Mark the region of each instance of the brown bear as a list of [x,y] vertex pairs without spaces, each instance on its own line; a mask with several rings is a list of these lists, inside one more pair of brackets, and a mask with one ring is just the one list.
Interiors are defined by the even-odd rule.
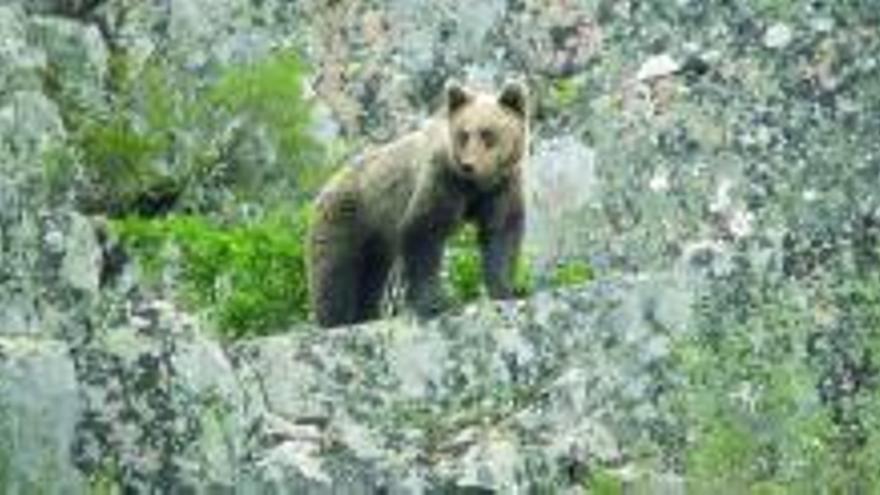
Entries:
[[328,327],[357,323],[379,317],[384,290],[392,265],[400,259],[406,302],[419,316],[433,316],[447,305],[440,285],[440,271],[445,242],[463,223],[472,222],[477,226],[485,282],[490,298],[511,298],[514,271],[519,254],[524,222],[522,166],[527,151],[528,125],[526,89],[521,82],[507,82],[498,95],[465,88],[455,81],[446,85],[445,105],[421,128],[365,154],[359,165],[343,169],[329,181],[318,197],[308,236],[307,257],[310,298],[317,324]]

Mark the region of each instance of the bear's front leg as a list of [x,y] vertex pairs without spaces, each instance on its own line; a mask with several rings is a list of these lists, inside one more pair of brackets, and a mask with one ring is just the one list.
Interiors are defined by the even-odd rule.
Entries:
[[422,317],[430,317],[438,314],[449,308],[451,303],[441,286],[440,274],[442,262],[445,237],[436,229],[432,229],[429,221],[421,224],[414,223],[407,226],[404,231],[402,250],[406,303],[416,314]]
[[525,218],[521,200],[518,195],[509,194],[485,205],[478,217],[479,240],[481,249],[484,278],[489,296],[493,299],[508,299],[515,296],[514,284],[517,261],[520,254]]

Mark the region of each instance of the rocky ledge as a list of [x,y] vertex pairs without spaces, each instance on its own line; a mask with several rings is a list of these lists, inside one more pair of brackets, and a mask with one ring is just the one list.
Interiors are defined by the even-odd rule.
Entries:
[[[7,458],[0,459],[0,476],[10,493],[79,493],[112,480],[138,492],[153,489],[174,493],[349,493],[505,493],[558,492],[581,487],[594,469],[619,470],[623,479],[675,489],[675,477],[626,470],[638,444],[675,431],[677,425],[654,406],[677,377],[668,365],[672,334],[687,316],[687,304],[668,286],[675,280],[643,277],[598,282],[586,287],[537,294],[528,300],[480,303],[434,320],[420,322],[406,317],[326,331],[299,326],[285,334],[224,345],[208,336],[211,330],[170,303],[127,290],[96,312],[88,298],[55,309],[68,331],[22,333],[6,327],[0,334],[0,435]],[[106,252],[97,240],[88,243],[99,263],[105,263]],[[46,277],[66,269],[63,262],[41,270]],[[60,259],[75,255],[82,243],[68,243],[72,251],[59,253]],[[75,293],[72,279],[60,278],[57,283]],[[113,315],[98,321],[91,314]]]

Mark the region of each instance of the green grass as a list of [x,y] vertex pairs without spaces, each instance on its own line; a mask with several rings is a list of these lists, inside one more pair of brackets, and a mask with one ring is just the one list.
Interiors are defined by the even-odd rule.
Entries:
[[281,216],[250,225],[222,226],[200,217],[188,216],[174,216],[163,219],[127,218],[114,222],[114,229],[125,246],[136,255],[147,275],[155,279],[173,264],[173,257],[168,255],[169,245],[180,251],[178,265],[182,298],[193,307],[209,311],[221,336],[231,338],[263,335],[285,330],[289,325],[306,319],[308,315],[307,290],[303,243],[308,212],[304,211],[293,218]]
[[478,251],[475,228],[467,227],[458,232],[453,239],[446,254],[447,278],[454,298],[457,302],[462,303],[473,301],[480,297],[483,283],[481,264]]
[[565,287],[585,284],[594,278],[593,269],[588,263],[582,260],[572,260],[572,261],[560,263],[552,270],[549,281],[551,287]]
[[[446,282],[450,289],[456,302],[460,304],[471,302],[478,299],[485,292],[482,265],[476,230],[473,226],[465,226],[452,238],[446,253]],[[514,277],[514,292],[519,296],[527,296],[540,289],[566,287],[584,284],[593,279],[593,271],[589,264],[581,260],[573,260],[557,264],[550,273],[549,277],[542,277],[540,282],[532,273],[532,266],[528,252],[520,256]]]
[[609,471],[601,469],[598,469],[590,475],[586,483],[586,494],[593,495],[622,495],[624,493],[624,484],[619,478]]
[[[462,304],[477,300],[484,292],[484,285],[482,263],[477,237],[476,229],[471,226],[467,226],[459,231],[452,239],[447,250],[445,260],[446,268],[446,281],[456,302]],[[533,290],[533,286],[527,259],[522,255],[517,266],[514,283],[514,289],[517,294],[524,295],[529,293]]]

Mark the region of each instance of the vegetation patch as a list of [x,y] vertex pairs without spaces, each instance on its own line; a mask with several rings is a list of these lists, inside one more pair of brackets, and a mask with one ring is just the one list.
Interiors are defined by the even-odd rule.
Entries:
[[[854,274],[844,280],[815,289],[812,303],[799,298],[802,287],[768,285],[753,274],[740,284],[729,282],[728,293],[718,286],[719,301],[729,301],[735,295],[741,303],[733,310],[726,312],[711,304],[701,309],[700,331],[676,342],[677,366],[685,374],[687,386],[681,389],[673,410],[687,431],[687,440],[671,457],[681,456],[681,467],[690,492],[705,493],[719,490],[740,493],[814,493],[819,486],[822,493],[876,493],[880,484],[877,463],[880,458],[880,401],[877,397],[877,372],[872,362],[880,345],[880,276],[875,272]],[[836,321],[820,314],[832,307],[841,308]]]
[[[450,288],[455,301],[461,304],[475,301],[484,293],[483,269],[476,229],[472,226],[465,226],[452,238],[446,253],[446,283]],[[526,251],[520,256],[514,279],[514,292],[519,297],[526,297],[537,290],[572,286],[584,284],[593,279],[592,267],[585,261],[577,259],[557,263],[548,274],[540,277],[533,275],[532,264]]]
[[[210,78],[191,73],[158,56],[139,64],[121,51],[111,56],[107,104],[99,108],[85,107],[53,89],[51,72],[47,75],[46,88],[60,104],[69,133],[68,143],[44,157],[45,173],[55,193],[64,194],[75,183],[78,206],[86,212],[105,214],[115,219],[112,224],[124,247],[136,258],[150,285],[165,285],[186,304],[209,315],[223,337],[236,338],[277,332],[308,316],[303,246],[308,212],[265,214],[272,211],[295,211],[309,201],[315,189],[332,169],[325,166],[325,149],[310,136],[311,108],[302,91],[306,68],[295,51],[283,50],[255,62],[221,68]],[[242,215],[243,205],[255,205]]]
[[172,216],[162,219],[127,218],[113,222],[114,229],[123,243],[140,261],[146,275],[156,281],[169,269],[176,270],[183,299],[196,308],[207,309],[222,337],[237,338],[268,334],[286,329],[289,325],[306,319],[308,314],[306,277],[303,244],[308,213],[305,209],[295,216],[280,215],[249,225],[224,226],[198,216]]
[[[119,217],[128,215],[155,216],[181,209],[181,197],[191,197],[185,208],[190,211],[211,210],[211,196],[265,201],[272,186],[296,184],[297,196],[324,178],[322,148],[307,132],[311,121],[311,109],[302,92],[302,81],[307,69],[294,51],[280,51],[260,61],[226,67],[206,85],[197,76],[163,59],[149,59],[138,67],[123,53],[115,53],[111,59],[111,81],[107,104],[98,108],[86,107],[53,90],[52,78],[47,76],[46,89],[59,101],[70,135],[68,147],[79,172],[88,185],[79,192],[80,205],[84,210]],[[54,176],[62,172],[54,167],[56,160],[47,160]],[[68,164],[67,179],[77,173]],[[71,180],[56,180],[57,184],[67,184]],[[263,147],[254,154],[254,147]]]

